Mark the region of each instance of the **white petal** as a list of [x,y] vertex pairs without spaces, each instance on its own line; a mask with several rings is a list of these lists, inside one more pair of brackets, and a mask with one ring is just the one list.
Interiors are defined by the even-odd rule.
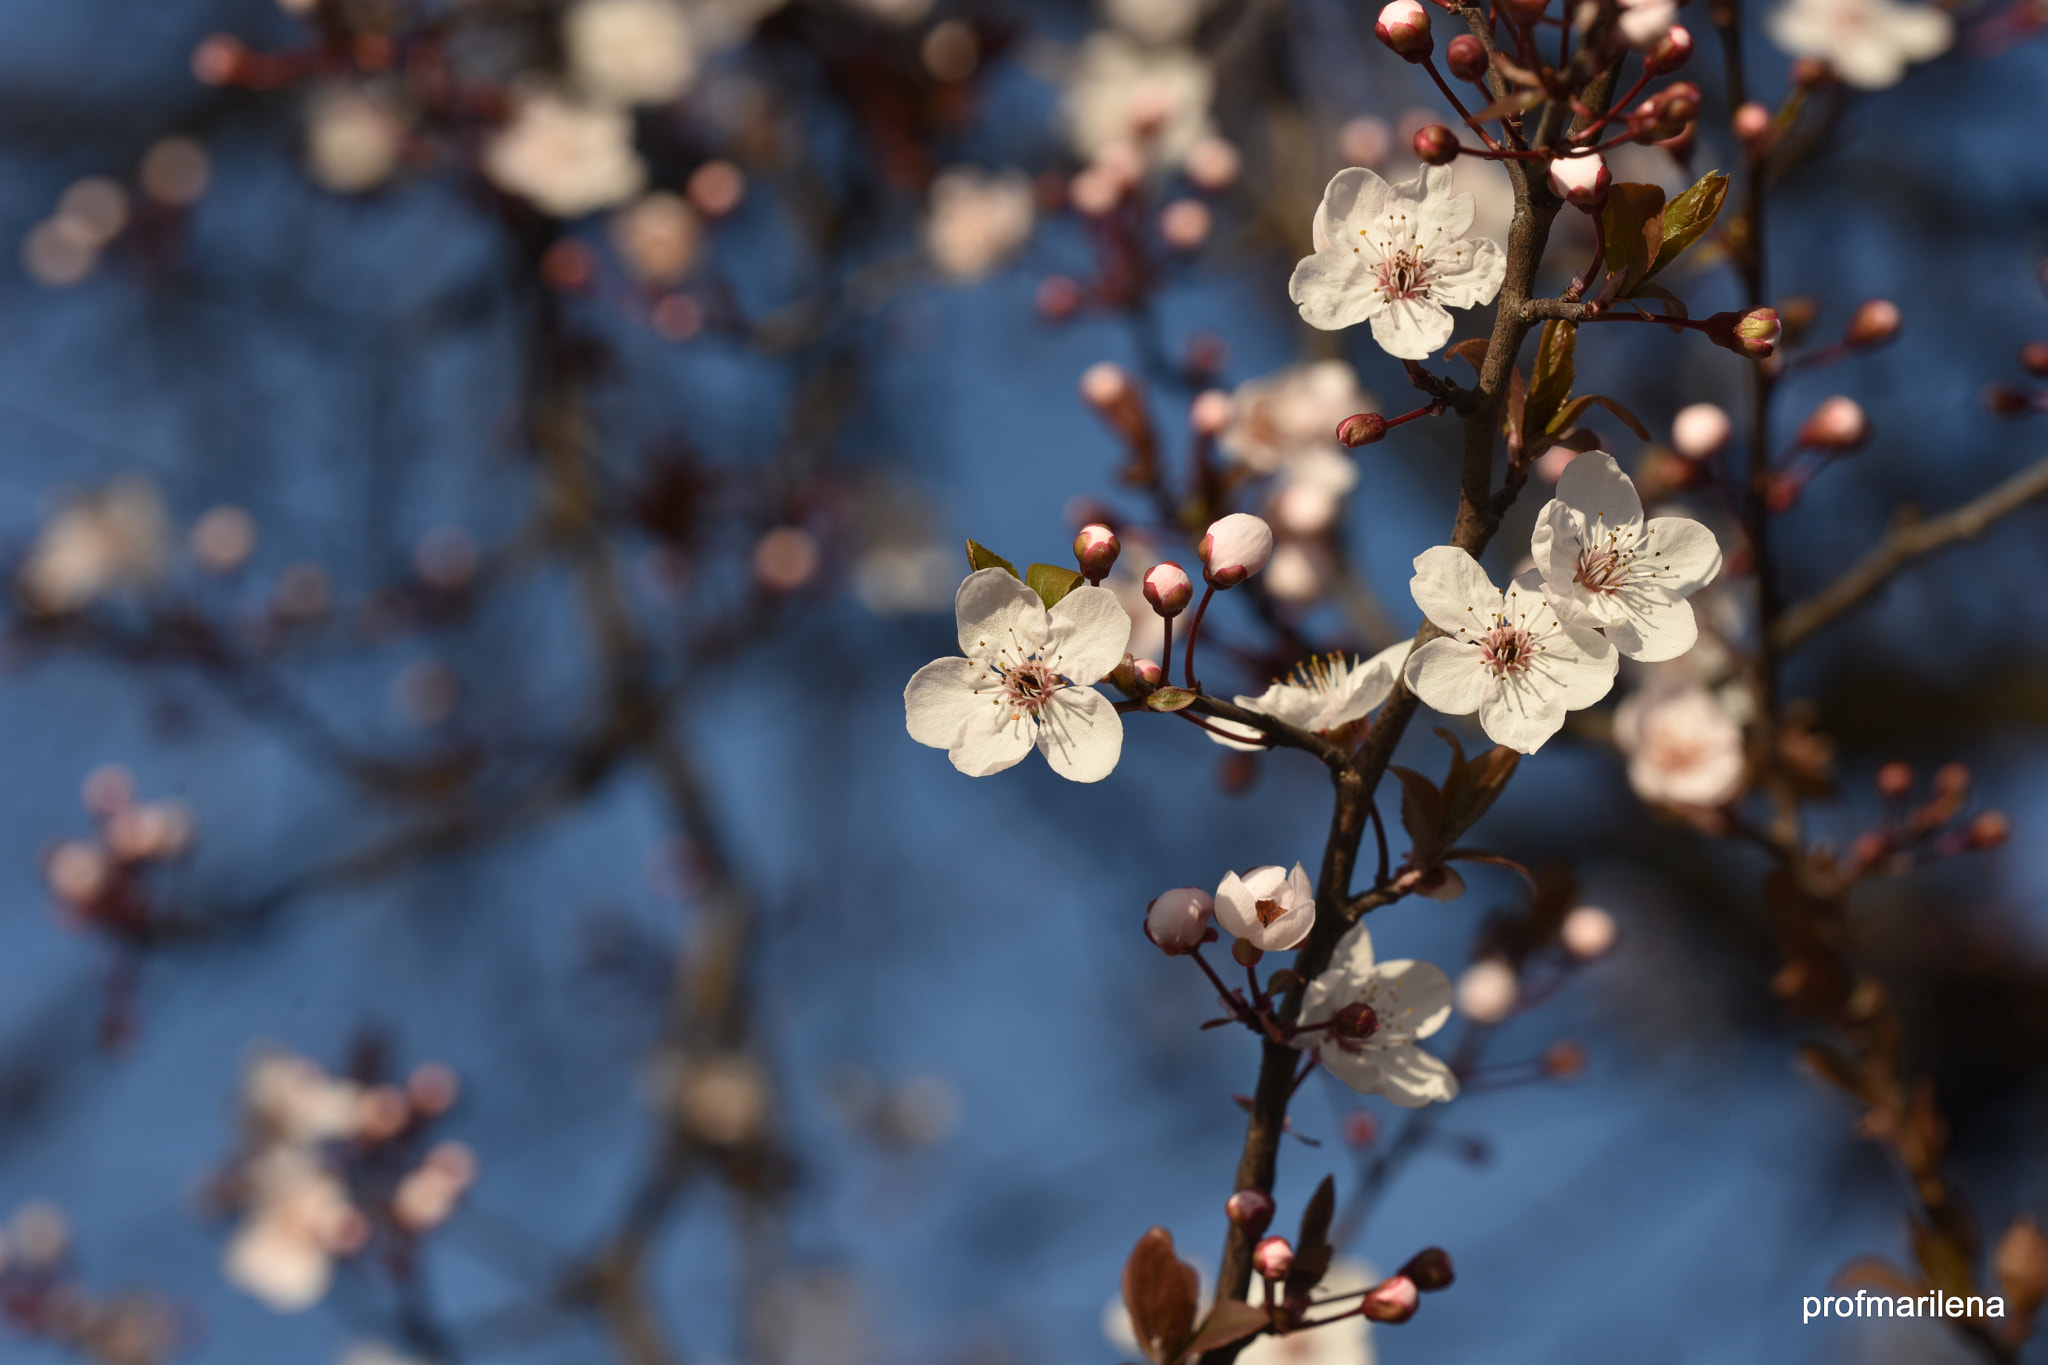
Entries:
[[[1263,734],[1255,728],[1232,721],[1210,717],[1206,719],[1211,729],[1205,731],[1212,741],[1227,748],[1240,751],[1261,752],[1270,747],[1262,742]],[[1241,697],[1237,699],[1240,706],[1246,705],[1247,699]]]
[[1049,625],[1042,602],[1032,590],[1005,570],[990,567],[970,574],[956,592],[956,620],[962,653],[970,658],[995,658],[1021,645],[1024,652],[1032,652],[1043,645]]
[[1301,863],[1297,862],[1288,875],[1287,885],[1298,901],[1313,902],[1315,893],[1313,885]]
[[1433,963],[1405,959],[1382,962],[1373,973],[1369,999],[1378,1016],[1383,1036],[1389,1041],[1409,1041],[1433,1035],[1449,1019],[1453,1005],[1454,987],[1445,973]]
[[1454,329],[1454,321],[1443,305],[1428,296],[1389,300],[1383,308],[1371,316],[1371,330],[1374,342],[1395,358],[1420,360],[1428,358],[1448,341]]
[[1238,696],[1235,700],[1237,705],[1298,727],[1311,728],[1319,718],[1320,704],[1316,693],[1308,688],[1286,682],[1276,682],[1258,697]]
[[1566,624],[1559,635],[1551,638],[1536,672],[1556,691],[1568,710],[1578,710],[1592,705],[1608,695],[1618,670],[1619,656],[1610,640]]
[[1366,256],[1341,246],[1301,259],[1289,281],[1289,298],[1297,304],[1302,319],[1320,330],[1340,330],[1368,319],[1385,306]]
[[1132,630],[1131,620],[1113,592],[1106,588],[1084,585],[1074,589],[1051,608],[1046,646],[1051,666],[1077,684],[1095,684],[1121,662]]
[[1055,773],[1079,783],[1099,781],[1113,771],[1120,757],[1123,734],[1121,716],[1110,701],[1091,687],[1079,686],[1059,689],[1042,708],[1036,741]]
[[1361,167],[1350,167],[1337,172],[1329,182],[1312,224],[1313,246],[1318,253],[1328,250],[1345,238],[1358,236],[1360,229],[1368,228],[1381,212],[1391,192],[1388,183],[1374,171]]
[[1644,662],[1660,662],[1678,658],[1692,648],[1697,639],[1697,623],[1691,603],[1681,600],[1658,600],[1660,595],[1624,592],[1620,597],[1628,609],[1627,627],[1610,627],[1606,634],[1620,654]]
[[1531,537],[1531,557],[1548,588],[1557,594],[1569,597],[1580,592],[1576,579],[1581,548],[1569,508],[1562,500],[1553,497],[1538,513]]
[[1243,939],[1252,938],[1260,928],[1254,907],[1258,898],[1235,872],[1225,874],[1214,896],[1215,917],[1219,926],[1233,937]]
[[1433,547],[1415,558],[1410,586],[1415,602],[1438,629],[1452,633],[1490,630],[1503,601],[1501,591],[1495,587],[1482,566],[1466,550],[1446,545]]
[[970,776],[987,776],[1011,767],[1023,759],[1033,748],[1035,724],[1029,717],[1018,712],[1011,705],[999,702],[978,707],[971,713],[949,751],[949,757],[957,769]]
[[1721,550],[1711,530],[1695,520],[1681,517],[1660,517],[1647,522],[1642,550],[1643,561],[1650,561],[1657,585],[1681,596],[1688,595],[1711,582],[1718,575],[1723,563]]
[[[917,671],[906,686],[904,693],[907,731],[914,740],[929,747],[952,749],[969,720],[991,707],[992,700],[1001,696],[1000,683],[985,665],[963,658],[947,658],[934,661]],[[987,693],[975,690],[985,686]]]
[[1618,527],[1641,522],[1643,515],[1642,504],[1633,484],[1610,453],[1595,450],[1582,453],[1567,465],[1557,485],[1557,498],[1585,515],[1589,522],[1596,518],[1603,519],[1608,527]]
[[1419,1108],[1431,1102],[1446,1102],[1456,1097],[1460,1089],[1457,1077],[1442,1060],[1416,1046],[1405,1045],[1376,1050],[1378,1081],[1376,1091],[1400,1107]]
[[1302,901],[1284,912],[1270,924],[1261,926],[1252,937],[1252,942],[1263,950],[1271,952],[1288,951],[1298,947],[1308,936],[1313,927],[1316,913],[1313,898]]
[[1486,735],[1496,743],[1523,753],[1533,753],[1562,727],[1567,708],[1558,693],[1535,682],[1530,674],[1504,676],[1478,707],[1479,722]]
[[[1386,1053],[1377,1049],[1353,1051],[1325,1041],[1318,1048],[1318,1056],[1323,1067],[1348,1087],[1361,1094],[1374,1095],[1383,1093],[1380,1060]],[[1309,1040],[1317,1039],[1321,1035],[1310,1035]]]
[[1443,715],[1464,715],[1478,711],[1495,689],[1493,677],[1481,660],[1479,646],[1448,639],[1435,639],[1420,645],[1409,658],[1405,670],[1406,685],[1427,705]]
[[1505,279],[1506,259],[1501,249],[1491,237],[1467,238],[1447,248],[1440,248],[1434,257],[1437,273],[1430,287],[1430,296],[1447,307],[1470,308],[1492,303]]

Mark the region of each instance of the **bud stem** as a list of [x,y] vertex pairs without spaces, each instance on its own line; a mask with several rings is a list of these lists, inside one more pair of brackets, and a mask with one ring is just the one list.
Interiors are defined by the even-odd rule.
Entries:
[[1216,590],[1214,584],[1208,584],[1192,618],[1185,645],[1184,684],[1187,689],[1200,694],[1201,688],[1194,674],[1195,647],[1206,610]]
[[1483,125],[1472,116],[1440,73],[1432,56],[1425,56],[1422,63],[1432,80],[1463,122],[1479,136],[1488,149],[1498,152],[1501,148],[1501,143],[1489,134]]
[[1607,111],[1601,114],[1584,128],[1571,135],[1571,143],[1582,144],[1598,134],[1600,130],[1620,116],[1625,115],[1633,106],[1637,97],[1652,78],[1652,74],[1646,69],[1627,92],[1612,102]]
[[1594,241],[1591,262],[1584,276],[1575,280],[1563,297],[1568,301],[1578,302],[1599,276],[1603,266],[1606,247],[1604,213],[1592,211],[1587,214],[1593,225]]

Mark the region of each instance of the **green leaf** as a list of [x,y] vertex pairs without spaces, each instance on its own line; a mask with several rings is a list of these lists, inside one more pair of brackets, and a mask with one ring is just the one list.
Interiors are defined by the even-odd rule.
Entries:
[[1728,175],[1711,171],[1670,203],[1663,214],[1662,244],[1647,274],[1655,275],[1668,266],[1712,226],[1726,198],[1729,182]]
[[1575,346],[1576,324],[1555,319],[1546,323],[1542,332],[1522,424],[1523,433],[1547,431],[1552,418],[1564,404],[1569,395],[1575,376],[1573,354]]
[[971,570],[977,571],[990,568],[999,568],[1008,572],[1013,577],[1020,577],[1012,563],[971,539],[966,540],[966,551]]
[[1662,248],[1665,198],[1662,188],[1654,185],[1626,182],[1612,184],[1602,215],[1607,270],[1623,272],[1623,293],[1631,283],[1645,279]]
[[1074,570],[1043,563],[1033,563],[1025,572],[1024,581],[1040,598],[1049,610],[1071,591],[1085,581],[1082,575]]
[[1196,700],[1197,694],[1191,691],[1175,687],[1167,686],[1156,689],[1146,697],[1146,704],[1149,709],[1160,712],[1174,712],[1184,709]]
[[1574,399],[1552,419],[1549,430],[1554,435],[1575,425],[1589,406],[1597,405],[1606,409],[1622,421],[1640,440],[1649,441],[1651,437],[1647,429],[1631,411],[1617,401],[1602,395],[1582,395]]

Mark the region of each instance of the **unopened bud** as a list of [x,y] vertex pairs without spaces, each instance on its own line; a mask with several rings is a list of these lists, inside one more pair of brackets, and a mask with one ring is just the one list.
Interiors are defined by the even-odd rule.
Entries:
[[1151,902],[1146,916],[1146,933],[1153,943],[1170,956],[1186,955],[1204,942],[1214,907],[1211,895],[1197,887],[1178,887],[1163,893]]
[[1782,332],[1782,325],[1776,310],[1766,306],[1738,312],[1725,312],[1713,315],[1703,321],[1705,333],[1714,344],[1756,360],[1767,359],[1774,353]]
[[1870,831],[1858,836],[1851,844],[1851,861],[1855,867],[1868,867],[1876,865],[1892,851],[1892,838],[1880,831]]
[[1550,189],[1561,199],[1587,212],[1595,212],[1606,202],[1612,176],[1599,152],[1588,155],[1556,159],[1549,162],[1548,177]]
[[1370,1321],[1391,1324],[1403,1323],[1413,1317],[1419,1302],[1419,1291],[1416,1282],[1405,1274],[1396,1274],[1366,1293],[1361,1304],[1361,1314]]
[[1250,968],[1257,965],[1264,955],[1264,951],[1248,940],[1238,939],[1233,942],[1232,953],[1233,960],[1239,965]]
[[1674,451],[1690,460],[1705,460],[1716,454],[1727,444],[1733,433],[1732,421],[1726,411],[1716,404],[1702,402],[1689,405],[1678,412],[1673,421],[1671,438]]
[[1443,1248],[1429,1247],[1417,1253],[1396,1273],[1413,1281],[1420,1292],[1438,1292],[1451,1286],[1455,1279],[1452,1260]]
[[1327,1031],[1333,1037],[1359,1042],[1372,1037],[1379,1030],[1379,1019],[1375,1010],[1363,1001],[1355,1001],[1341,1009],[1329,1020]]
[[1375,413],[1359,413],[1346,418],[1337,428],[1337,439],[1344,446],[1352,448],[1375,443],[1384,438],[1387,430],[1387,423],[1384,417]]
[[1379,1134],[1378,1120],[1367,1110],[1355,1110],[1345,1115],[1342,1128],[1344,1138],[1348,1145],[1357,1148],[1369,1147],[1375,1143]]
[[1455,133],[1447,126],[1440,124],[1430,124],[1419,130],[1413,138],[1412,145],[1415,155],[1425,164],[1434,166],[1447,164],[1457,158],[1460,149]]
[[1131,660],[1131,668],[1138,682],[1148,690],[1155,688],[1160,685],[1163,679],[1163,670],[1159,663],[1148,658],[1140,657]]
[[1294,1250],[1284,1237],[1272,1236],[1263,1239],[1256,1245],[1253,1255],[1253,1266],[1263,1278],[1270,1280],[1280,1280],[1286,1277],[1294,1262]]
[[1913,777],[1912,768],[1903,762],[1893,761],[1881,766],[1876,776],[1876,788],[1882,796],[1892,800],[1902,799],[1910,793]]
[[1860,348],[1876,346],[1889,341],[1898,333],[1901,323],[1900,309],[1887,299],[1870,299],[1861,304],[1852,315],[1845,329],[1843,339],[1848,346]]
[[1251,1236],[1257,1237],[1269,1226],[1276,1211],[1275,1200],[1265,1191],[1254,1187],[1236,1191],[1226,1202],[1226,1214],[1230,1221]]
[[1112,569],[1120,552],[1120,543],[1115,533],[1106,525],[1092,523],[1082,527],[1073,544],[1073,550],[1083,576],[1093,584],[1098,584]]
[[1646,72],[1653,77],[1668,74],[1681,68],[1688,62],[1693,52],[1694,41],[1688,29],[1674,23],[1645,55],[1644,62]]
[[1675,82],[1642,102],[1629,116],[1628,127],[1631,138],[1640,143],[1664,142],[1688,132],[1693,126],[1700,109],[1700,92],[1698,86],[1688,81]]
[[1383,43],[1410,62],[1422,62],[1433,50],[1429,15],[1425,7],[1416,0],[1393,0],[1381,10],[1374,32]]
[[2035,341],[2024,344],[2019,353],[2020,364],[2031,374],[2037,377],[2048,378],[2048,342]]
[[1447,61],[1452,74],[1463,81],[1482,81],[1490,66],[1490,60],[1483,44],[1476,36],[1468,33],[1453,38],[1447,47]]
[[1971,820],[1966,833],[1966,846],[1971,849],[1981,851],[1993,849],[2005,844],[2011,836],[2011,821],[2001,812],[1993,810],[1981,812]]
[[1036,290],[1035,301],[1039,315],[1050,321],[1062,321],[1072,316],[1078,309],[1082,301],[1082,289],[1072,278],[1062,275],[1052,275],[1042,280]]
[[1274,546],[1273,533],[1265,520],[1247,513],[1231,513],[1211,524],[1198,544],[1198,551],[1204,567],[1206,581],[1216,588],[1226,589],[1236,586],[1261,570],[1270,559]]
[[1612,914],[1593,905],[1573,908],[1565,917],[1560,927],[1560,940],[1571,955],[1583,962],[1603,956],[1612,949],[1618,936],[1617,926]]
[[1186,609],[1192,598],[1192,583],[1186,572],[1176,563],[1169,561],[1156,565],[1145,574],[1142,583],[1143,596],[1159,616],[1170,618],[1176,616]]
[[1499,1023],[1513,1011],[1519,996],[1519,982],[1512,966],[1499,958],[1487,958],[1473,964],[1461,974],[1456,984],[1455,996],[1458,1010],[1475,1023],[1486,1025]]
[[1761,157],[1769,148],[1773,121],[1771,111],[1765,106],[1756,102],[1749,102],[1738,107],[1732,116],[1731,125],[1733,132],[1752,157]]
[[1233,415],[1233,405],[1230,396],[1221,390],[1211,389],[1200,393],[1191,404],[1189,414],[1190,427],[1200,436],[1213,437],[1221,433],[1229,424]]
[[1944,764],[1935,774],[1933,784],[1937,794],[1941,797],[1960,800],[1967,795],[1971,780],[1971,773],[1966,765],[1959,763]]
[[1837,395],[1824,400],[1802,424],[1797,437],[1799,443],[1812,449],[1837,452],[1852,450],[1867,441],[1871,433],[1871,425],[1862,408],[1849,397]]
[[2002,385],[1988,385],[1982,390],[1981,400],[1987,411],[1995,415],[2008,416],[2018,415],[2030,411],[2034,405],[2032,396],[2025,391]]
[[1172,201],[1160,212],[1159,223],[1161,236],[1171,248],[1182,251],[1194,251],[1208,239],[1213,223],[1212,213],[1207,204],[1198,199],[1185,198]]
[[1459,899],[1466,891],[1466,884],[1461,874],[1447,865],[1441,864],[1428,869],[1419,876],[1412,889],[1415,893],[1440,902],[1449,902]]

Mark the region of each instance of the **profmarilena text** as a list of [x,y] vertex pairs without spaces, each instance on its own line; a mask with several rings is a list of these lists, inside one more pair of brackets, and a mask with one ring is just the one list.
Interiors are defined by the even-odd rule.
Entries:
[[1945,1295],[1938,1292],[1915,1296],[1893,1296],[1860,1290],[1853,1296],[1804,1296],[1802,1323],[1828,1317],[1877,1317],[2004,1318],[2006,1314],[2002,1297]]

